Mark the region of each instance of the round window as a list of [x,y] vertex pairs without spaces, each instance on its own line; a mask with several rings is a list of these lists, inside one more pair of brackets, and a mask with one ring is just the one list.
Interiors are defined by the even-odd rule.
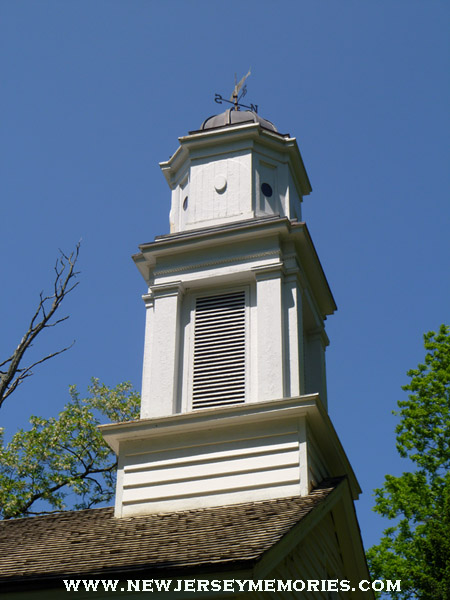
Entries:
[[273,193],[272,187],[267,183],[262,183],[261,188],[261,190],[264,196],[269,197],[271,197]]
[[188,197],[187,195],[184,199],[183,203],[182,207],[183,205],[183,210],[186,210],[188,206]]

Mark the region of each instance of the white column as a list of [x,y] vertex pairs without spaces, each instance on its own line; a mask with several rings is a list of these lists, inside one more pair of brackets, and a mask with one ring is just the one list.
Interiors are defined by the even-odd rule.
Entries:
[[304,388],[304,362],[303,339],[302,308],[302,303],[301,292],[298,280],[297,273],[293,273],[285,277],[284,286],[284,295],[283,297],[285,314],[286,358],[286,396],[293,397],[300,396]]
[[142,297],[145,303],[146,314],[144,346],[143,367],[141,401],[141,418],[146,418],[150,415],[151,399],[151,359],[153,344],[152,336],[153,332],[154,298],[150,293]]
[[169,285],[151,286],[151,297],[154,302],[147,301],[148,307],[147,327],[145,345],[142,396],[141,418],[167,416],[175,412],[177,393],[178,367],[180,346],[180,312],[183,289],[180,282],[176,282]]
[[251,396],[257,401],[280,399],[284,397],[285,390],[284,365],[283,315],[282,294],[282,276],[281,265],[277,264],[276,266],[255,270],[256,284],[256,307],[257,329],[256,351],[257,361],[257,394]]

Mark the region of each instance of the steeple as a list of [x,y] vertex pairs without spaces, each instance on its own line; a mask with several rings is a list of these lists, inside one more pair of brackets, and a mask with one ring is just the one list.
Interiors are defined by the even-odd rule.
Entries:
[[205,120],[200,128],[179,139],[179,147],[169,160],[160,164],[171,190],[170,232],[140,246],[140,252],[133,257],[149,289],[144,297],[147,312],[143,372],[141,421],[102,427],[106,440],[120,454],[116,516],[227,504],[306,494],[326,476],[348,475],[353,497],[359,494],[358,484],[328,417],[324,351],[328,343],[323,321],[337,309],[305,223],[301,219],[301,202],[312,190],[295,138],[278,132],[276,126],[253,111],[229,110]]
[[142,409],[142,417],[160,416],[185,412],[193,409],[237,402],[255,402],[317,392],[326,406],[324,351],[328,343],[323,324],[325,318],[335,310],[335,304],[305,225],[300,219],[302,197],[312,191],[295,138],[278,133],[274,125],[250,111],[229,110],[203,122],[201,129],[180,138],[180,145],[170,160],[160,165],[172,191],[170,218],[171,233],[157,238],[154,242],[140,246],[141,252],[133,258],[150,287],[145,299],[148,312],[148,326],[145,346]]

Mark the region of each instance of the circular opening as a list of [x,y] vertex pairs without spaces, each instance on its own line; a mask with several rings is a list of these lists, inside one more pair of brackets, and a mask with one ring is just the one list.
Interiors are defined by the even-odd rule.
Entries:
[[267,183],[262,183],[261,188],[261,190],[264,196],[269,197],[271,197],[273,193],[272,187]]
[[188,206],[188,197],[187,195],[184,199],[183,203],[182,207],[183,205],[183,210],[186,210]]

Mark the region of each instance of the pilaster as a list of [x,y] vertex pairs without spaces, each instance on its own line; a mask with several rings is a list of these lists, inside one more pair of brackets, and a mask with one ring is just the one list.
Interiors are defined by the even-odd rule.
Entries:
[[286,395],[290,397],[297,396],[303,393],[305,389],[304,372],[304,357],[303,334],[302,311],[302,297],[300,285],[298,277],[298,273],[294,271],[285,276],[283,290],[284,307],[285,315],[286,355]]
[[146,297],[148,331],[146,333],[146,344],[144,355],[145,366],[142,393],[141,418],[168,416],[168,407],[172,407],[169,415],[175,412],[177,396],[177,388],[180,342],[180,319],[181,301],[184,290],[181,282],[174,282],[168,285],[155,285],[150,288],[150,295]]
[[273,265],[254,270],[256,281],[257,329],[256,351],[257,355],[257,401],[279,399],[285,397],[285,353],[283,329],[283,306],[282,291],[283,275],[281,262]]

